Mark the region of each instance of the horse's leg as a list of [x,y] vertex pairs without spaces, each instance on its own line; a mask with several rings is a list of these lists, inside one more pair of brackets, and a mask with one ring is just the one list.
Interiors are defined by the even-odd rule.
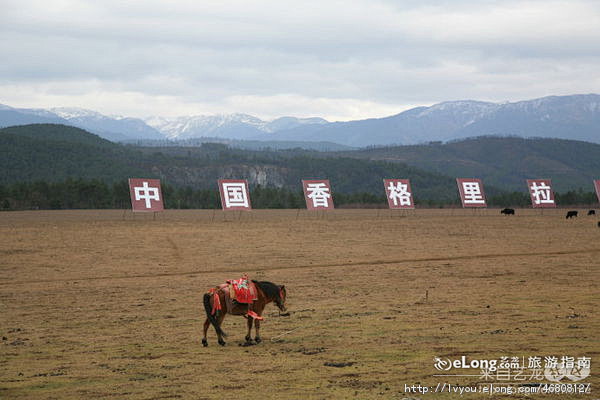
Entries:
[[[225,312],[221,312],[217,318],[217,326],[221,327],[223,321],[225,316]],[[220,332],[217,332],[218,340],[219,345],[224,346],[225,346],[226,343],[223,338]]]
[[261,342],[262,340],[260,337],[260,332],[259,334],[260,326],[260,320],[256,320],[255,323],[255,341],[257,344]]
[[[207,335],[208,330],[211,324],[211,319],[208,317],[212,317],[209,314],[214,304],[213,296],[208,294],[204,294],[204,300],[205,310],[207,314],[207,316],[203,326],[203,334],[202,343],[203,347],[207,347],[208,346]],[[208,298],[206,297],[209,296]]]
[[[262,316],[265,307],[265,303],[264,300],[262,301],[257,301],[254,305],[254,311],[255,311],[257,315]],[[258,344],[262,341],[260,335],[260,320],[256,319],[258,320],[255,320],[255,342]]]
[[251,332],[254,319],[249,316],[247,318],[247,329],[248,327],[246,338],[245,336],[246,343],[252,343]]
[[206,347],[208,346],[207,337],[207,332],[209,328],[210,324],[210,321],[207,317],[206,319],[203,328],[203,336],[202,343],[204,347]]

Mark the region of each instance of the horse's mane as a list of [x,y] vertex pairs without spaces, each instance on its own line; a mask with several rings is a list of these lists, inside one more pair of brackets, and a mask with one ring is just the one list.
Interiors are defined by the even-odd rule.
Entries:
[[268,298],[279,299],[280,295],[280,291],[279,286],[271,282],[267,281],[259,281],[253,280],[253,281],[263,292]]

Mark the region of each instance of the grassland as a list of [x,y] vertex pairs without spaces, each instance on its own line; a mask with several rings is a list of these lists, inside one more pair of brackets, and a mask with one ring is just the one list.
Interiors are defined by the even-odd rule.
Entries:
[[[497,395],[484,398],[594,398],[599,396],[600,319],[597,311],[600,300],[600,233],[595,216],[565,221],[563,211],[517,210],[516,217],[503,217],[495,210],[420,210],[405,214],[374,210],[338,210],[325,216],[294,211],[255,211],[241,215],[192,210],[166,212],[157,216],[124,214],[120,211],[0,212],[0,397],[4,399],[187,399],[244,398],[249,399],[460,398],[457,394],[405,394],[405,384],[435,386],[438,382],[467,385],[486,382],[481,377],[435,377],[434,357],[491,359],[503,356],[586,356],[592,358],[591,376],[583,381],[592,384],[592,395]],[[253,278],[287,285],[291,317],[282,317],[269,305],[262,328],[263,344],[242,348],[246,321],[239,317],[227,317],[223,326],[229,334],[227,347],[219,347],[211,329],[208,348],[201,347],[202,295],[209,287],[247,272]],[[461,398],[477,399],[483,395],[466,395]]]

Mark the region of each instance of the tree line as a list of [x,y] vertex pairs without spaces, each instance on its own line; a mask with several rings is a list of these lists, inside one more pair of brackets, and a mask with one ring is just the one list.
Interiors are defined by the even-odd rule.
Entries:
[[[88,180],[70,178],[59,182],[36,181],[0,185],[0,210],[63,209],[131,209],[128,181],[124,180],[110,183],[95,179]],[[162,189],[165,209],[221,209],[219,190],[215,189],[195,189],[191,187],[181,187],[162,182]],[[302,190],[295,190],[284,188],[255,186],[250,188],[251,207],[259,209],[297,209],[306,207]],[[346,193],[342,192],[333,192],[334,203],[336,207],[387,208],[387,202],[382,186],[380,194],[365,192]],[[562,193],[554,193],[558,206],[583,206],[590,207],[599,204],[595,192],[586,192],[581,189]],[[488,196],[487,201],[489,207],[527,207],[531,204],[529,194],[521,192],[510,192]],[[415,196],[415,204],[419,207],[460,207],[460,200],[457,193],[454,199],[443,198],[436,200],[431,198],[423,200]]]

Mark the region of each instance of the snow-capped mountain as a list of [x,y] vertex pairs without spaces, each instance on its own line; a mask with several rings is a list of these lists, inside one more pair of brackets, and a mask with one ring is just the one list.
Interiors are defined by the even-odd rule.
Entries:
[[466,100],[444,102],[427,107],[417,107],[389,117],[383,118],[331,123],[321,118],[306,118],[282,117],[269,122],[246,114],[205,115],[170,118],[153,116],[144,120],[118,116],[106,116],[97,112],[78,108],[32,109],[18,109],[0,105],[0,127],[33,123],[60,123],[80,127],[109,140],[120,141],[143,139],[167,139],[180,140],[207,137],[268,141],[319,142],[325,141],[355,147],[361,147],[373,145],[415,144],[433,141],[445,141],[485,135],[508,135],[526,137],[547,137],[579,140],[600,143],[600,94],[553,96],[511,103],[496,103]]
[[186,116],[170,118],[160,117],[152,117],[145,119],[145,122],[159,131],[165,136],[170,139],[186,139],[200,137],[214,137],[243,139],[262,133],[262,127],[267,123],[257,118],[246,114],[231,114],[227,115],[212,115]]
[[160,117],[150,117],[145,119],[146,123],[159,131],[169,139],[186,139],[204,137],[212,137],[238,139],[273,140],[265,134],[312,124],[327,124],[328,122],[321,118],[307,118],[285,117],[278,118],[272,121],[265,121],[247,114],[238,114],[229,114],[186,116],[170,118]]
[[119,116],[107,116],[95,111],[79,108],[70,108],[62,107],[60,108],[52,108],[49,111],[68,121],[72,125],[89,131],[110,140],[117,141],[136,139],[153,139],[157,140],[164,139],[163,135],[155,129],[149,126],[141,119]]
[[459,125],[465,126],[482,117],[497,110],[501,105],[496,103],[466,100],[461,101],[449,101],[436,104],[423,110],[418,116],[420,118],[426,118],[431,116],[440,115],[452,116]]
[[45,110],[27,109],[19,109],[0,104],[0,128],[4,127],[29,124],[42,123],[63,124],[67,124],[69,122],[52,113]]
[[276,133],[279,140],[322,140],[357,147],[373,145],[408,144],[415,144],[433,141],[445,141],[485,135],[508,135],[526,137],[547,137],[578,140],[600,143],[600,94],[553,96],[537,99],[512,103],[494,103],[475,101],[456,101],[439,103],[429,107],[419,107],[385,118],[343,122],[300,127]]
[[271,133],[291,129],[302,126],[311,125],[319,125],[328,124],[329,122],[322,118],[317,117],[307,118],[285,117],[280,117],[264,125],[263,130]]
[[164,139],[163,135],[139,119],[119,116],[113,117],[106,116],[97,112],[80,108],[63,108],[41,109],[15,108],[3,105],[0,109],[0,127],[19,125],[42,123],[63,124],[82,128],[103,138],[113,141],[123,141],[141,139],[153,139],[157,140]]
[[49,111],[65,119],[69,120],[73,120],[89,118],[93,118],[97,119],[106,118],[105,116],[95,111],[85,109],[81,108],[71,107],[58,107],[49,109]]
[[481,115],[472,123],[465,126],[455,133],[456,138],[462,138],[480,135],[510,135],[526,137],[547,137],[580,140],[591,142],[600,143],[600,95],[590,94],[586,95],[552,96],[526,101],[500,104],[498,108],[492,112]]
[[89,131],[111,141],[129,141],[142,139],[159,140],[167,139],[180,140],[204,137],[214,137],[236,139],[273,140],[269,134],[282,130],[314,124],[325,124],[329,122],[321,118],[305,118],[283,117],[270,121],[265,121],[247,114],[229,114],[186,116],[170,118],[156,116],[150,117],[145,120],[120,116],[108,116],[95,111],[81,108],[73,108],[63,107],[47,109],[36,109],[14,108],[4,105],[0,105],[0,127],[38,123],[55,123],[75,126]]

